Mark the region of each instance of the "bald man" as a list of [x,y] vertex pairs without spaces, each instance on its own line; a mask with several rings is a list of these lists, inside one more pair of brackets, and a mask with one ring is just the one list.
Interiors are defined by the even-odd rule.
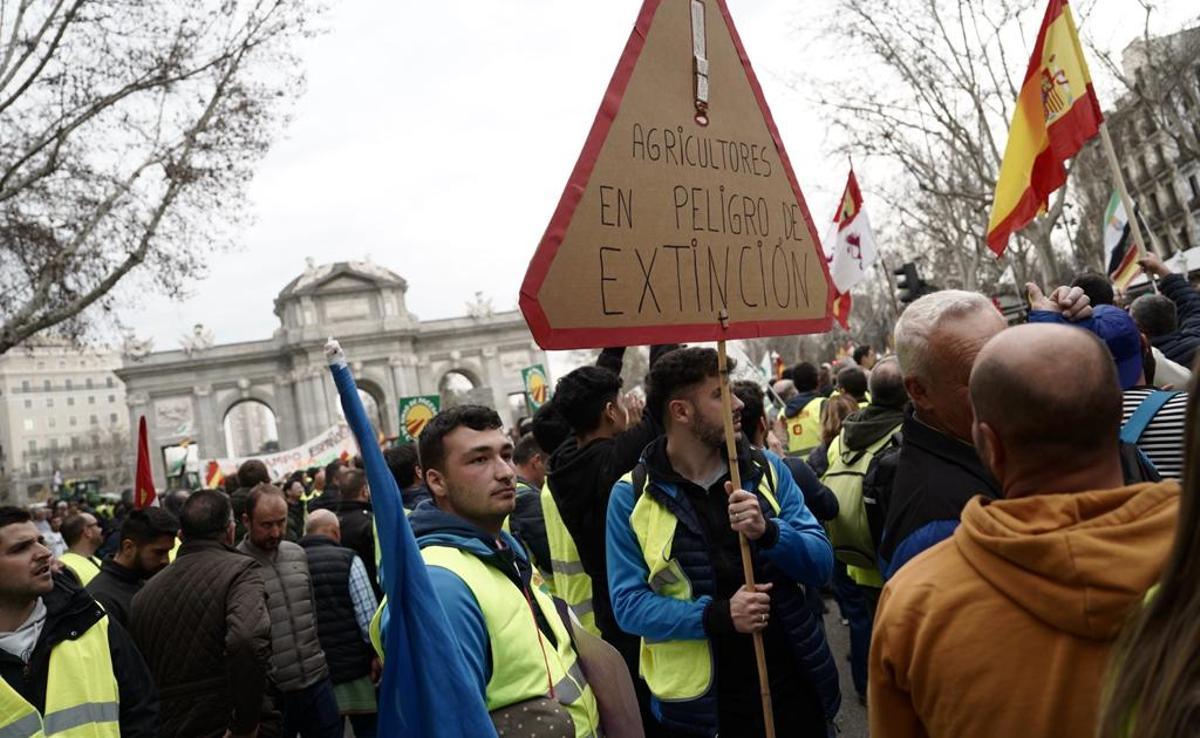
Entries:
[[[884,588],[875,625],[868,678],[872,738],[978,736],[1085,738],[1093,737],[1110,650],[1122,624],[1160,574],[1173,539],[1180,489],[1175,481],[1124,486],[1118,449],[1121,397],[1115,365],[1104,344],[1089,333],[1064,326],[1030,324],[1001,332],[984,346],[968,379],[974,417],[971,429],[977,452],[1001,486],[1001,499],[973,498],[966,506],[955,534],[903,568]],[[1065,389],[1060,381],[1062,365],[1074,366],[1072,386]]]
[[353,550],[341,546],[340,524],[337,515],[327,508],[310,511],[306,522],[305,535],[299,542],[306,552],[314,590],[317,615],[318,636],[328,664],[340,713],[350,719],[356,736],[375,737],[377,708],[373,683],[378,674],[379,665],[370,646],[369,625],[378,604],[364,564]]

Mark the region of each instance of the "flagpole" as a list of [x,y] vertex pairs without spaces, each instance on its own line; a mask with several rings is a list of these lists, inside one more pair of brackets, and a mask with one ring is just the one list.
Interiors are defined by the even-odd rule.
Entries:
[[[1104,150],[1124,209],[1131,225],[1133,235],[1140,257],[1144,257],[1147,251],[1137,214],[1127,189],[1107,126],[1107,122],[1103,120],[1098,124]],[[1152,275],[1146,275],[1155,293],[1159,292],[1157,283]]]
[[[732,401],[725,339],[721,338],[717,342],[719,372],[726,447],[731,481],[734,491],[742,488],[738,463],[735,434],[732,416]],[[766,738],[775,738],[773,711],[765,653],[764,643],[761,631],[754,631],[752,637],[758,675]],[[743,532],[738,533],[744,578],[748,587],[754,591],[755,583],[752,559],[748,540]],[[723,308],[721,314],[721,322],[723,327],[727,324],[728,318],[727,314]]]

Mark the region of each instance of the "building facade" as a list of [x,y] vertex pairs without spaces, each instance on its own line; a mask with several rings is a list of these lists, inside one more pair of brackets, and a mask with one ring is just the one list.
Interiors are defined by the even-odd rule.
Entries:
[[274,302],[280,328],[267,340],[214,345],[198,325],[195,339],[181,350],[127,355],[118,376],[126,384],[129,425],[145,415],[156,479],[163,480],[165,450],[183,444],[197,449],[192,456],[201,459],[237,457],[294,447],[326,431],[341,420],[340,406],[322,349],[328,337],[336,337],[345,350],[369,413],[383,434],[397,436],[399,398],[417,395],[442,395],[443,406],[467,400],[491,405],[510,426],[525,412],[521,369],[535,363],[546,364],[546,355],[535,345],[519,311],[495,312],[481,299],[461,317],[421,322],[406,309],[406,280],[385,268],[366,262],[341,262],[318,266],[310,263],[306,271],[283,288]]
[[117,489],[130,483],[131,471],[127,464],[129,441],[129,420],[124,387],[114,372],[121,364],[120,354],[111,350],[80,348],[64,341],[44,340],[11,350],[0,357],[0,497],[19,503],[48,494],[58,486],[91,479],[103,489]]
[[1122,53],[1122,71],[1124,78],[1140,91],[1137,95],[1129,93],[1119,98],[1108,119],[1120,155],[1124,179],[1151,233],[1147,237],[1161,254],[1170,255],[1200,245],[1200,28],[1192,28],[1167,36],[1133,42]]

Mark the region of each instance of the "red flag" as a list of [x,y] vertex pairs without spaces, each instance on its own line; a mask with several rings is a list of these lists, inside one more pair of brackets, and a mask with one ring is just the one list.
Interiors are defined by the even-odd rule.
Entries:
[[848,320],[852,305],[852,296],[850,292],[840,293],[835,292],[834,307],[834,316],[843,329],[848,331],[849,327]]
[[145,417],[141,416],[139,420],[138,445],[135,480],[134,503],[135,509],[140,509],[150,506],[156,497],[148,446],[147,427]]

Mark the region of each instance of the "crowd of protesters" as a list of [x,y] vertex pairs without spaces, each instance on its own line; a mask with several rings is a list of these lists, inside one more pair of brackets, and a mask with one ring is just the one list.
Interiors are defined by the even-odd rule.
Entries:
[[[551,400],[511,432],[489,408],[467,405],[439,412],[414,443],[384,452],[453,638],[499,736],[761,736],[766,730],[753,637],[761,637],[777,736],[836,736],[842,701],[837,660],[848,657],[855,696],[866,708],[874,738],[977,736],[1181,738],[1198,730],[1200,510],[1200,399],[1188,390],[1200,335],[1200,296],[1151,256],[1143,264],[1162,290],[1119,308],[1108,283],[1089,274],[1046,294],[1030,284],[1028,324],[1010,327],[987,297],[953,289],[925,295],[904,309],[888,347],[861,346],[836,363],[797,362],[772,383],[733,382],[726,398],[716,350],[670,344],[651,347],[644,402],[621,385],[624,349],[611,349],[560,379]],[[371,494],[361,462],[354,458],[273,478],[262,461],[246,460],[221,490],[171,491],[151,508],[92,506],[71,500],[0,512],[0,736],[342,736],[348,720],[357,738],[375,736],[388,607],[380,584]],[[849,633],[849,654],[832,652],[823,593],[833,600]],[[732,461],[726,447],[726,423],[738,433]]]

